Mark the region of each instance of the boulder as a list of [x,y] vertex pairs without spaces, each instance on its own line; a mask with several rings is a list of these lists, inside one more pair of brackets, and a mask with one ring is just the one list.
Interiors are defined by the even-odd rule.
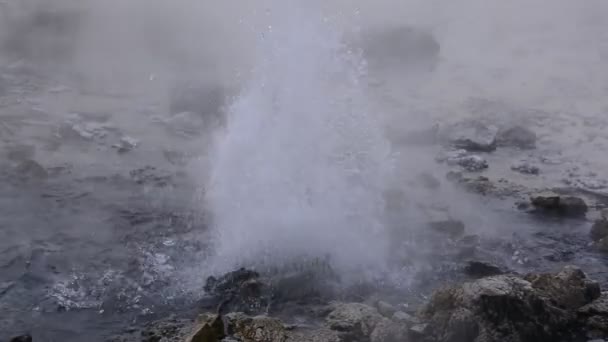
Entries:
[[537,137],[535,133],[529,129],[522,126],[513,126],[508,128],[502,129],[498,131],[496,138],[497,145],[503,147],[514,147],[522,149],[531,149],[535,148],[536,144]]
[[268,286],[260,280],[260,276],[257,272],[243,268],[227,273],[218,278],[211,276],[207,278],[204,289],[207,294],[203,306],[209,309],[214,309],[220,304],[222,312],[244,312],[248,314],[255,314],[265,312],[269,304],[270,295]]
[[386,317],[377,323],[369,338],[369,342],[403,342],[407,340],[407,332],[408,334],[407,326],[391,320]]
[[563,196],[550,193],[542,194],[531,196],[531,203],[539,212],[568,217],[580,217],[585,215],[588,210],[588,206],[582,198],[571,196]]
[[339,332],[342,340],[367,340],[370,336],[378,323],[384,319],[375,308],[361,303],[332,303],[333,309],[326,318],[326,322],[329,328]]
[[416,333],[424,338],[433,341],[473,341],[477,342],[504,341],[518,342],[531,341],[548,341],[568,340],[580,332],[581,326],[577,319],[577,310],[589,304],[599,296],[599,286],[587,278],[579,268],[568,267],[556,274],[530,275],[525,279],[510,275],[501,275],[489,277],[436,291],[429,302],[420,312],[420,317],[427,326]]
[[386,302],[382,301],[378,301],[376,305],[379,313],[383,316],[388,318],[392,317],[397,310],[394,306]]
[[581,307],[578,311],[579,315],[586,325],[588,331],[586,334],[593,338],[600,338],[608,336],[608,293],[604,292],[600,297],[591,303]]
[[598,241],[608,236],[608,220],[604,218],[595,221],[592,226],[590,231],[590,235],[593,241]]
[[203,323],[199,327],[195,328],[194,333],[185,340],[188,342],[217,342],[221,341],[225,336],[226,338],[224,324],[221,316],[218,315],[210,320]]

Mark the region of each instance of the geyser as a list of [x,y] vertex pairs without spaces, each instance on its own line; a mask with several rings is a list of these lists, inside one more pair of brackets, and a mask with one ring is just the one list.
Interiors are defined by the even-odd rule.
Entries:
[[214,237],[214,255],[210,263],[214,272],[223,272],[242,265],[257,268],[275,267],[309,258],[328,258],[330,265],[344,276],[365,277],[378,274],[386,267],[388,238],[380,221],[384,207],[382,195],[391,170],[390,148],[383,135],[378,115],[372,111],[372,104],[366,90],[366,64],[359,52],[351,50],[342,44],[342,32],[338,27],[336,18],[324,14],[316,1],[276,1],[266,13],[267,20],[258,36],[257,62],[248,83],[229,108],[227,128],[215,142],[209,183],[204,197],[211,212]]

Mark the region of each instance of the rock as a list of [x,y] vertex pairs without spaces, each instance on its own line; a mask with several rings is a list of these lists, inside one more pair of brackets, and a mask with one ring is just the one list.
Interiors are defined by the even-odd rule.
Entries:
[[521,161],[511,166],[511,170],[516,171],[523,174],[536,175],[540,174],[540,168],[529,163],[525,161]]
[[378,309],[378,312],[383,316],[388,318],[392,317],[395,312],[397,311],[395,307],[392,305],[386,302],[382,301],[378,301],[376,305]]
[[484,169],[488,168],[488,164],[486,160],[480,156],[476,155],[470,155],[466,150],[462,149],[460,150],[452,151],[445,153],[441,155],[436,158],[437,161],[441,162],[445,161],[448,165],[457,165],[462,167],[466,170],[471,172],[480,171]]
[[121,138],[119,142],[113,145],[112,146],[112,147],[117,149],[118,153],[125,153],[135,148],[139,145],[139,140],[136,139],[131,137],[125,136]]
[[31,335],[27,334],[19,336],[15,337],[14,337],[10,339],[10,342],[32,342],[33,340]]
[[465,274],[469,275],[469,276],[478,278],[499,275],[504,273],[499,267],[489,263],[481,261],[469,261],[466,266],[464,270]]
[[595,221],[592,226],[590,231],[590,235],[593,241],[598,241],[608,236],[608,220],[604,218]]
[[217,342],[221,341],[225,336],[226,338],[224,324],[222,320],[221,316],[217,315],[211,320],[203,323],[200,327],[196,328],[192,335],[186,339],[187,342]]
[[556,274],[533,274],[527,275],[524,279],[530,282],[536,293],[545,298],[550,298],[553,304],[557,304],[561,308],[575,310],[591,302],[600,297],[601,293],[599,284],[597,282],[590,280],[580,268],[572,266],[566,266],[563,270]]
[[604,292],[600,297],[591,303],[584,306],[579,309],[578,312],[580,316],[585,322],[587,330],[587,335],[593,338],[600,338],[608,336],[608,293]]
[[222,304],[222,310],[227,311],[241,311],[250,314],[265,312],[269,304],[269,290],[265,284],[260,280],[257,272],[243,268],[228,273],[218,278],[208,276],[204,289],[209,297],[205,306],[214,310],[216,306]]
[[288,337],[288,333],[284,325],[280,320],[266,316],[258,316],[250,318],[245,318],[237,321],[234,328],[234,336],[244,342],[285,342]]
[[493,152],[496,148],[496,137],[498,130],[496,127],[483,124],[476,121],[466,121],[454,124],[448,127],[439,133],[442,142],[456,148],[472,152]]
[[385,318],[377,323],[369,338],[369,342],[403,342],[407,337],[407,327],[403,325],[393,321],[387,318]]
[[557,214],[557,215],[569,217],[578,217],[583,216],[587,213],[588,207],[584,200],[578,197],[570,196],[562,196],[555,194],[543,194],[539,195],[531,196],[531,203],[536,209],[545,213]]
[[450,181],[456,183],[461,186],[467,191],[485,196],[494,196],[498,198],[502,198],[519,195],[522,193],[526,192],[527,189],[520,185],[512,183],[505,179],[500,179],[497,181],[493,181],[484,176],[471,177],[467,177],[461,173],[450,171],[445,177]]
[[429,225],[430,229],[436,232],[448,235],[452,237],[457,237],[463,235],[465,231],[465,226],[463,222],[456,220],[447,219],[449,220],[442,220],[430,222]]
[[343,339],[352,339],[359,340],[368,338],[372,333],[377,324],[384,318],[374,308],[364,304],[358,303],[333,303],[333,311],[330,312],[326,319],[327,324],[330,329],[340,332]]
[[536,147],[536,143],[537,137],[535,133],[529,129],[522,126],[514,126],[505,129],[501,129],[497,134],[496,139],[497,145],[501,147],[514,147],[522,149],[532,149]]
[[429,324],[423,323],[425,324],[417,324],[412,326],[409,330],[409,334],[412,338],[416,340],[423,337],[428,334],[428,330]]
[[581,270],[575,267],[567,267],[557,274],[528,275],[525,279],[510,275],[493,276],[436,291],[429,302],[420,312],[421,318],[428,326],[419,333],[425,338],[435,341],[509,341],[513,342],[570,340],[583,329],[578,322],[577,311],[599,297],[599,287],[596,282],[589,280]]
[[392,319],[393,321],[398,322],[404,324],[409,324],[414,322],[415,321],[414,317],[407,313],[402,311],[397,311],[393,314]]
[[20,163],[15,169],[16,174],[22,179],[37,180],[42,180],[48,178],[48,174],[47,170],[34,160],[29,159]]

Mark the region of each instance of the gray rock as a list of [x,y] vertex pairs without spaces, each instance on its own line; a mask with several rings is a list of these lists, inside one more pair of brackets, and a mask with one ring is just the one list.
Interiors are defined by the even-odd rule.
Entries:
[[397,311],[393,314],[392,318],[394,321],[402,323],[409,323],[407,324],[414,322],[415,320],[413,316],[405,312],[401,311]]
[[521,161],[511,166],[511,170],[516,171],[523,174],[537,175],[540,174],[540,168],[526,161]]
[[501,275],[489,277],[436,291],[429,302],[421,311],[421,317],[428,325],[419,335],[434,341],[500,341],[506,340],[514,342],[570,340],[573,329],[578,323],[576,310],[592,302],[599,296],[599,285],[588,279],[580,269],[573,267],[568,267],[558,274],[529,275],[524,279],[509,275]]
[[390,319],[385,318],[376,324],[376,325],[369,338],[370,342],[401,342],[405,340],[407,335],[407,330],[406,326],[390,320]]
[[346,337],[358,339],[369,337],[378,323],[384,319],[375,308],[359,303],[333,303],[333,309],[326,318],[326,322],[330,329],[341,332]]
[[394,306],[386,302],[382,301],[378,301],[376,305],[378,309],[378,312],[385,317],[389,318],[393,316],[393,315],[397,310]]
[[562,196],[551,193],[542,194],[531,196],[531,204],[539,211],[546,213],[555,214],[568,217],[580,217],[585,215],[588,210],[588,207],[584,200],[578,197],[570,196]]
[[462,167],[466,170],[471,172],[480,171],[488,168],[488,164],[486,160],[482,157],[478,155],[474,155],[470,154],[464,149],[459,150],[446,152],[438,156],[436,160],[440,162],[445,162],[449,165],[457,165]]
[[440,131],[439,135],[442,142],[456,148],[474,152],[492,152],[497,148],[496,137],[499,130],[494,126],[486,125],[476,121],[464,121],[452,125]]
[[536,144],[537,137],[535,133],[529,129],[522,126],[513,126],[505,129],[502,129],[497,133],[496,140],[498,146],[505,147],[514,147],[522,149],[531,149],[535,148]]
[[590,231],[590,235],[593,241],[598,241],[608,236],[608,220],[604,218],[595,221],[592,226]]

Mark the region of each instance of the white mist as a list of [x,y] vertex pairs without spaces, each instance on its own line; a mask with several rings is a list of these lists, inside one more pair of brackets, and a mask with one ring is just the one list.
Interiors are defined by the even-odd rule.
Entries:
[[267,13],[268,23],[259,33],[258,59],[250,81],[230,108],[227,130],[216,140],[212,161],[210,182],[206,190],[205,199],[212,215],[215,249],[211,264],[216,271],[227,271],[239,266],[276,267],[300,258],[329,258],[332,266],[344,275],[364,276],[367,271],[377,272],[385,267],[388,241],[381,223],[381,216],[384,208],[382,195],[390,168],[390,150],[366,95],[365,62],[356,51],[350,51],[341,44],[341,33],[332,23],[332,18],[325,17],[314,1],[276,1]]

